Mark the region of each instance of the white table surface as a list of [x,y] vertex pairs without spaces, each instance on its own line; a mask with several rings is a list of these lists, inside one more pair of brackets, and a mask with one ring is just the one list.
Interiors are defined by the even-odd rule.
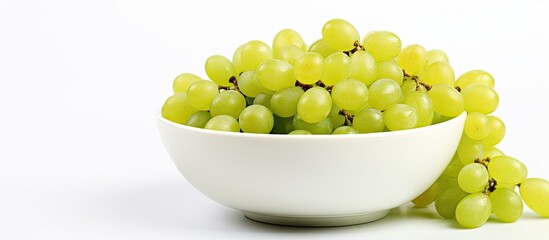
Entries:
[[388,217],[376,222],[356,226],[320,229],[283,227],[257,223],[245,218],[238,211],[219,205],[200,194],[177,171],[161,145],[154,119],[165,98],[170,95],[173,78],[181,72],[193,72],[205,77],[202,64],[209,55],[220,54],[230,57],[237,46],[249,40],[258,39],[269,43],[277,30],[290,27],[300,32],[309,44],[319,38],[322,24],[330,18],[346,18],[364,34],[371,30],[389,30],[399,34],[405,44],[420,43],[428,49],[439,48],[446,51],[457,75],[471,69],[485,69],[494,75],[501,102],[496,114],[507,123],[507,136],[499,146],[504,152],[521,160],[528,166],[530,175],[549,179],[549,162],[547,158],[546,141],[549,131],[546,115],[548,99],[549,36],[546,28],[548,4],[544,1],[529,0],[511,4],[506,1],[457,1],[451,4],[438,1],[360,2],[331,1],[306,4],[295,1],[258,3],[238,1],[17,1],[1,0],[0,5],[0,239],[309,239],[497,239],[545,239],[549,231],[549,219],[541,219],[526,207],[523,218],[512,224],[505,224],[493,219],[478,229],[462,230],[452,221],[441,220],[432,209],[416,209],[407,204],[392,211]]

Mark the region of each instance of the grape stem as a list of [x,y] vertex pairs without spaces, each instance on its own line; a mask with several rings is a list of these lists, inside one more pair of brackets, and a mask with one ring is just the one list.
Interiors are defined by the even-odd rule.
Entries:
[[352,54],[356,52],[357,51],[365,51],[365,48],[361,45],[359,41],[358,40],[354,42],[354,48],[348,51],[344,51],[342,52],[350,57],[351,55]]
[[343,109],[342,108],[339,112],[339,114],[345,117],[345,121],[343,125],[346,126],[352,126],[353,118],[354,118],[353,115],[352,115]]

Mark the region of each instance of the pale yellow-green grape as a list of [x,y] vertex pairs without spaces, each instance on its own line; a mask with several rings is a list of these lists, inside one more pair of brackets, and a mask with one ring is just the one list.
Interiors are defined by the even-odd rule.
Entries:
[[362,108],[367,104],[368,100],[368,88],[361,82],[357,80],[353,79],[346,79],[341,81],[334,85],[331,92],[333,101],[338,106],[346,110],[356,111]]
[[442,188],[442,192],[436,197],[435,202],[435,208],[438,214],[443,218],[450,219],[455,217],[456,209],[461,200],[469,195],[465,192],[457,185],[452,187],[446,188]]
[[433,120],[432,124],[435,124],[444,122],[453,118],[454,117],[450,117],[444,116],[435,111],[434,113]]
[[521,197],[513,190],[506,188],[498,188],[490,194],[490,198],[493,212],[497,218],[503,222],[514,222],[519,219],[523,212],[523,203]]
[[484,155],[484,147],[481,141],[471,139],[465,135],[463,135],[458,145],[457,152],[458,156],[461,161],[462,164],[465,165],[472,163],[477,159],[481,159]]
[[193,114],[198,110],[190,105],[188,99],[187,93],[183,92],[178,92],[169,97],[164,103],[161,110],[162,117],[173,122],[184,124],[188,121],[189,117]]
[[361,81],[367,86],[371,85],[377,78],[377,66],[375,60],[368,52],[364,51],[358,51],[351,55],[351,73],[348,77]]
[[455,215],[456,219],[460,225],[466,228],[476,228],[482,225],[487,221],[490,216],[492,211],[491,206],[490,198],[486,194],[482,193],[474,193],[467,196],[461,200],[457,206]]
[[539,215],[543,217],[549,217],[549,182],[543,179],[537,178],[528,178],[522,182],[519,188],[520,195],[528,207],[533,211]]
[[493,112],[497,109],[499,102],[499,97],[496,91],[492,87],[482,84],[471,84],[466,87],[461,89],[461,94],[463,97],[464,103],[464,107],[467,112],[479,112],[487,115]]
[[273,115],[274,121],[273,129],[272,129],[271,133],[274,134],[288,134],[293,131],[295,130],[293,126],[293,116],[291,117],[284,118]]
[[369,97],[368,104],[372,107],[376,108],[382,111],[386,109],[390,106],[395,104],[399,102],[401,98],[402,93],[399,85],[394,81],[390,79],[379,79],[374,82],[369,88]]
[[457,178],[459,186],[466,192],[470,193],[474,193],[481,192],[484,190],[488,183],[489,175],[488,171],[485,166],[479,163],[471,163],[464,166],[459,173]]
[[501,150],[493,146],[488,145],[484,145],[484,152],[483,159],[488,157],[491,158],[498,156],[501,156],[505,155]]
[[183,73],[181,74],[180,74],[174,79],[173,84],[173,92],[176,93],[182,92],[185,93],[187,92],[189,86],[194,82],[203,80],[202,78],[194,74],[190,73]]
[[412,75],[416,75],[419,71],[423,69],[427,62],[427,51],[423,46],[416,44],[405,46],[400,53],[395,59],[399,65],[407,74]]
[[453,117],[457,116],[463,112],[464,108],[464,99],[460,93],[454,88],[450,86],[442,84],[436,84],[427,92],[428,96],[432,99],[434,111],[446,117]]
[[268,59],[272,59],[273,56],[272,51],[269,45],[261,41],[257,40],[253,40],[246,43],[242,48],[240,52],[240,60],[242,63],[243,67],[242,71],[250,70],[254,70],[264,61]]
[[274,125],[274,119],[273,114],[267,107],[260,105],[250,105],[241,111],[238,121],[241,130],[246,133],[262,133],[266,134],[270,133]]
[[212,99],[210,108],[210,112],[213,117],[220,115],[228,115],[236,119],[238,118],[241,112],[246,106],[246,101],[244,96],[240,92],[233,90],[226,90],[228,91],[223,91],[218,94]]
[[255,76],[261,85],[266,88],[273,91],[279,91],[286,88],[291,87],[295,85],[295,81],[293,69],[293,66],[285,61],[273,59],[268,59],[262,63],[258,66],[255,72]]
[[508,156],[497,156],[492,158],[491,158],[488,164],[488,170],[492,178],[499,184],[507,186],[517,185],[527,178],[527,170],[524,164],[518,160],[512,157]]
[[363,47],[374,57],[376,61],[383,61],[387,60],[392,59],[399,55],[402,47],[400,39],[397,35],[391,32],[387,31],[376,31],[368,34],[363,41]]
[[464,166],[456,153],[444,171],[443,174],[444,175],[451,177],[457,178],[458,175],[461,170]]
[[195,108],[199,110],[209,110],[211,103],[213,99],[219,92],[218,85],[211,81],[205,80],[195,82],[189,86],[187,93],[188,99],[189,104]]
[[427,65],[438,62],[442,62],[449,63],[449,60],[447,54],[443,51],[439,49],[434,49],[427,51]]
[[388,107],[383,113],[383,117],[386,126],[389,130],[393,131],[409,129],[416,127],[418,117],[415,109],[405,104],[395,104]]
[[290,135],[312,135],[312,133],[306,130],[305,130],[297,129],[299,130],[294,130],[288,133]]
[[363,133],[382,132],[385,127],[385,123],[383,118],[383,114],[380,110],[373,108],[365,108],[354,115],[353,122],[353,126],[359,133]]
[[314,123],[310,123],[303,120],[299,115],[295,115],[293,119],[293,125],[296,130],[304,130],[309,132],[313,134],[330,134],[332,133],[334,128],[333,127],[332,123],[329,118],[325,118],[318,122]]
[[238,87],[241,92],[248,97],[250,97],[254,98],[261,93],[264,92],[265,88],[261,85],[255,76],[255,71],[251,70],[243,72],[238,80]]
[[216,130],[220,131],[239,132],[240,130],[239,124],[237,120],[233,117],[228,115],[218,115],[213,117],[208,121],[204,127],[204,129]]
[[341,134],[358,134],[357,130],[350,126],[341,126],[337,128],[331,133],[336,135]]
[[398,65],[394,59],[389,59],[389,60],[378,62],[376,62],[377,69],[376,70],[376,79],[386,78],[391,79],[398,83],[400,85],[404,84],[403,83],[403,79],[404,79],[402,68]]
[[335,49],[342,51],[349,51],[354,49],[356,43],[360,40],[360,36],[358,32],[354,26],[350,23],[342,19],[331,19],[325,23],[322,29],[322,36],[328,45]]
[[273,56],[277,56],[280,50],[285,47],[291,45],[295,46],[304,51],[306,51],[307,47],[305,43],[300,34],[296,31],[292,29],[287,28],[287,29],[280,30],[275,36],[272,43]]
[[306,51],[294,45],[289,45],[281,48],[274,57],[276,59],[282,60],[294,65],[297,59],[301,57]]
[[297,113],[304,122],[311,123],[317,123],[327,118],[332,108],[332,99],[330,93],[325,89],[321,87],[314,87],[307,90],[300,98],[297,105]]
[[476,140],[483,140],[488,136],[491,131],[491,122],[489,118],[485,115],[481,113],[475,112],[469,112],[466,118],[464,126],[464,133],[470,138]]
[[[246,44],[242,44],[236,49],[235,50],[232,57],[232,62],[235,68],[236,76],[238,80],[240,73],[244,72],[246,69],[246,67],[242,61],[241,54],[242,50],[245,45]],[[253,70],[255,69],[251,69],[249,70]]]
[[435,181],[430,187],[418,196],[411,200],[411,201],[414,205],[414,207],[422,208],[426,207],[435,201],[436,197],[440,194],[440,186],[439,181]]
[[321,38],[316,41],[312,43],[308,50],[310,52],[315,52],[320,54],[325,58],[326,58],[333,53],[338,52],[338,51],[327,44],[324,39]]
[[489,86],[493,88],[495,83],[493,76],[489,73],[483,70],[473,70],[466,72],[461,75],[457,78],[455,82],[455,86],[459,86],[460,88],[464,88],[468,86],[469,85],[478,83],[479,84],[483,84]]
[[491,126],[490,131],[487,137],[482,140],[485,146],[494,146],[501,142],[504,137],[506,132],[506,128],[504,122],[499,118],[495,116],[491,115],[488,117]]
[[186,125],[199,128],[204,128],[204,127],[208,121],[212,118],[209,112],[207,111],[198,111],[196,112],[190,116],[185,125]]
[[324,61],[325,65],[324,72],[320,78],[321,82],[328,86],[332,86],[336,84],[340,81],[349,77],[351,73],[351,66],[352,68],[351,59],[347,55],[341,52],[335,52],[326,57]]
[[271,107],[270,105],[270,101],[272,97],[272,95],[265,93],[259,93],[254,99],[253,104],[257,104],[262,105],[270,109]]
[[223,56],[219,55],[213,55],[208,58],[205,63],[205,69],[206,73],[211,80],[217,84],[223,86],[230,86],[233,84],[229,82],[229,78],[237,76],[236,71],[234,66],[231,61],[227,58]]
[[300,82],[304,84],[313,84],[319,81],[324,71],[325,67],[324,58],[320,54],[312,52],[307,52],[300,57],[295,61],[293,69],[295,78]]
[[428,65],[425,71],[421,77],[421,81],[431,85],[438,84],[444,84],[452,87],[454,86],[455,78],[454,72],[451,66],[447,63],[438,61],[432,64]]
[[426,92],[415,91],[407,94],[404,99],[403,103],[408,105],[412,107],[416,110],[418,119],[415,127],[419,127],[428,126],[432,124],[434,114],[434,110],[432,102]]
[[418,91],[425,92],[427,92],[426,88],[422,85],[421,85],[416,84],[416,82],[412,80],[405,80],[401,85],[401,90],[404,97],[410,93]]
[[332,103],[332,108],[328,116],[329,120],[331,121],[334,128],[334,129],[343,125],[344,125],[346,120],[344,115],[340,114],[340,112],[342,109],[334,103]]
[[279,91],[275,92],[272,96],[270,100],[270,105],[269,109],[271,109],[273,113],[280,117],[290,117],[294,116],[297,112],[297,104],[299,100],[304,93],[304,90],[300,87],[290,87]]

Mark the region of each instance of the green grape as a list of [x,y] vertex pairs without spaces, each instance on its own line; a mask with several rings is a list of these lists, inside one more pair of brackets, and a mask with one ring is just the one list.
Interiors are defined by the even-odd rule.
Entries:
[[489,118],[485,115],[481,113],[475,112],[469,112],[466,118],[464,126],[464,133],[470,138],[476,140],[482,140],[488,136],[491,130],[491,122]]
[[416,91],[406,94],[403,103],[412,107],[416,110],[417,116],[417,122],[415,127],[419,127],[428,126],[432,124],[434,114],[434,110],[432,102],[426,92]]
[[205,69],[206,73],[211,80],[217,84],[223,86],[229,86],[233,85],[229,81],[231,77],[237,76],[235,68],[232,62],[227,58],[223,56],[219,55],[213,55],[208,58],[205,63]]
[[486,195],[482,193],[474,193],[470,194],[462,199],[457,206],[455,215],[456,219],[460,225],[466,228],[476,228],[482,225],[487,221],[490,216],[492,211],[491,206],[490,198]]
[[182,92],[185,93],[187,92],[189,86],[194,82],[203,80],[203,79],[196,75],[189,73],[182,73],[175,78],[173,82],[173,92],[176,93]]
[[273,56],[272,51],[269,45],[261,41],[257,40],[252,40],[245,44],[242,48],[240,52],[240,60],[242,63],[243,68],[242,71],[251,70],[256,70],[261,63],[268,59],[272,59]]
[[252,105],[243,109],[240,114],[238,122],[241,130],[246,133],[262,133],[266,134],[270,133],[274,125],[274,120],[273,113],[266,107],[262,105]]
[[354,26],[350,23],[342,19],[331,19],[325,23],[322,29],[322,36],[328,45],[335,49],[342,51],[348,51],[354,49],[356,43],[358,43],[360,36],[358,32]]
[[454,186],[445,189],[441,192],[435,200],[435,208],[438,214],[443,218],[450,219],[455,217],[456,209],[461,200],[469,194],[465,192],[458,186]]
[[[243,48],[245,44],[244,44],[242,45],[241,45],[236,49],[235,50],[232,57],[232,62],[235,69],[237,80],[239,77],[240,73],[244,72],[247,69],[242,61],[241,54]],[[253,70],[255,69],[251,69],[249,70]]]
[[447,63],[439,61],[434,63],[427,66],[425,72],[422,74],[421,79],[424,82],[431,85],[438,84],[444,84],[452,87],[454,86],[455,78],[454,72],[451,66]]
[[213,117],[205,124],[204,129],[216,130],[220,131],[239,132],[240,130],[238,121],[233,117],[228,115],[218,115]]
[[292,45],[297,47],[305,51],[307,50],[307,47],[304,41],[299,33],[292,29],[283,29],[276,34],[273,40],[272,46],[273,54],[275,57],[279,53],[281,49],[287,46]]
[[312,43],[308,50],[310,52],[314,52],[318,53],[324,57],[325,58],[326,58],[330,55],[338,51],[327,44],[325,40],[321,38],[316,41]]
[[523,205],[521,197],[513,190],[506,188],[498,188],[490,194],[490,198],[491,202],[492,210],[496,217],[503,222],[514,222],[519,219],[523,212]]
[[457,178],[459,173],[464,166],[459,158],[460,157],[456,154],[455,153],[452,159],[446,168],[443,173],[444,175],[452,177]]
[[331,54],[325,58],[325,66],[323,74],[320,78],[321,82],[328,86],[332,86],[336,84],[342,80],[348,78],[351,73],[351,59],[345,54],[341,52],[336,52]]
[[472,163],[477,159],[481,159],[484,155],[484,147],[481,141],[471,139],[465,135],[463,135],[458,145],[457,152],[458,156],[461,161],[462,164],[465,165]]
[[186,125],[199,128],[204,128],[207,122],[212,118],[209,112],[207,111],[198,111],[196,112],[190,116],[185,125]]
[[246,101],[244,97],[240,92],[233,90],[226,90],[228,91],[223,91],[218,94],[212,99],[210,108],[210,112],[213,117],[220,115],[228,115],[236,119],[238,118],[241,112],[246,106]]
[[304,93],[303,89],[299,87],[290,87],[274,93],[270,100],[270,108],[273,112],[275,114],[280,117],[290,117],[294,116],[297,112],[297,105],[299,100]]
[[272,130],[271,133],[276,134],[288,134],[292,131],[295,130],[293,124],[293,116],[284,118],[274,115],[273,114],[274,120],[274,125]]
[[475,83],[477,84],[471,84],[461,90],[461,94],[463,97],[464,103],[464,107],[467,112],[479,112],[487,115],[495,111],[499,103],[499,97],[496,91],[492,87],[482,84]]
[[354,111],[358,110],[362,108],[367,104],[368,100],[368,88],[361,82],[357,80],[353,79],[345,79],[333,86],[332,91],[332,97],[335,104],[340,107],[346,110]]
[[484,152],[483,159],[488,157],[491,158],[498,156],[502,156],[505,155],[501,150],[493,146],[485,145],[484,143]]
[[463,89],[464,88],[472,84],[482,84],[493,88],[495,84],[495,82],[493,76],[489,73],[485,71],[481,70],[472,70],[465,73],[464,73],[457,78],[455,82],[455,86],[458,86]]
[[198,81],[191,84],[188,89],[187,95],[189,104],[195,108],[199,110],[209,110],[211,103],[213,99],[219,92],[218,85],[213,82],[206,80],[201,80],[203,81]]
[[416,126],[418,117],[415,109],[405,104],[395,104],[388,107],[383,113],[383,117],[385,124],[388,129],[392,131],[408,129],[414,128]]
[[444,116],[442,115],[437,112],[434,112],[433,119],[432,125],[433,124],[435,124],[444,122],[453,118],[454,117],[450,117]]
[[278,51],[274,57],[276,59],[282,60],[294,65],[297,59],[299,59],[302,55],[306,53],[306,51],[294,45],[289,45],[283,47],[279,50]]
[[407,74],[411,75],[415,75],[423,69],[426,64],[427,60],[427,52],[423,46],[417,44],[413,44],[407,46],[402,49],[400,53],[395,59],[399,65]]
[[270,102],[272,97],[273,96],[265,93],[259,93],[254,99],[253,103],[254,105],[259,104],[257,105],[262,105],[270,109],[271,109]]
[[382,111],[386,109],[390,106],[395,104],[399,102],[402,94],[400,86],[394,81],[390,79],[380,79],[373,82],[369,88],[369,105]]
[[332,108],[328,116],[328,117],[332,123],[333,127],[336,128],[341,126],[345,124],[345,116],[343,116],[340,112],[342,109],[334,103],[332,103]]
[[506,132],[506,128],[504,122],[499,118],[495,116],[491,115],[492,116],[488,116],[488,118],[490,122],[490,127],[491,125],[490,131],[486,137],[482,140],[485,146],[494,146],[498,144],[504,137]]
[[377,71],[377,66],[375,60],[368,52],[364,51],[358,51],[351,55],[351,72],[348,78],[352,78],[363,82],[367,86],[371,85],[376,79]]
[[294,130],[289,133],[289,135],[312,135],[312,133],[306,130],[305,130],[297,129],[299,130]]
[[[398,83],[398,84],[402,86],[404,77],[402,69],[396,62],[393,58],[389,60],[378,62],[376,64],[376,79],[380,79],[385,78],[391,79]],[[409,81],[412,82],[414,81]],[[415,86],[414,89],[415,91]]]
[[254,98],[261,93],[265,91],[265,89],[260,83],[255,76],[255,71],[251,70],[249,71],[245,71],[241,74],[239,79],[238,80],[238,87],[241,92],[248,97],[250,97]]
[[295,85],[295,81],[293,69],[293,66],[286,62],[281,60],[272,59],[268,59],[260,64],[255,72],[255,76],[261,85],[266,88],[273,91],[279,91],[286,88],[291,87]]
[[459,173],[457,178],[459,186],[466,192],[470,193],[474,193],[481,192],[484,190],[488,183],[489,177],[488,171],[485,166],[479,163],[471,163],[464,166]]
[[416,83],[415,81],[411,80],[405,80],[401,85],[401,91],[403,96],[404,94],[404,97],[410,93],[418,91],[421,92],[427,92],[427,89],[422,85]]
[[353,122],[353,126],[359,133],[363,133],[382,132],[385,127],[385,122],[383,118],[383,114],[380,110],[373,108],[365,108],[354,115]]
[[520,195],[528,207],[533,211],[539,215],[543,217],[549,217],[549,182],[543,179],[537,178],[529,178],[520,183],[519,189]]
[[527,176],[527,170],[524,164],[518,160],[512,157],[508,156],[498,156],[491,158],[488,164],[488,170],[492,178],[499,184],[510,186],[508,185],[516,185],[522,182]]
[[324,71],[325,66],[324,59],[319,53],[309,52],[304,54],[296,60],[293,68],[294,72],[295,79],[304,84],[313,84],[319,81]]
[[438,196],[441,189],[440,190],[440,185],[438,181],[435,181],[430,187],[418,196],[416,197],[412,200],[410,201],[414,204],[414,208],[415,207],[423,208],[426,207],[435,201],[436,197]]
[[162,117],[173,122],[184,124],[188,121],[189,117],[193,114],[198,110],[190,105],[188,100],[187,93],[183,92],[178,92],[180,93],[175,93],[166,100],[163,105],[161,111]]
[[333,127],[332,123],[329,118],[322,119],[321,121],[314,123],[310,123],[303,120],[299,115],[295,115],[293,119],[293,125],[295,130],[305,130],[313,134],[331,134],[333,131]]
[[442,62],[449,63],[449,60],[447,55],[444,51],[437,49],[434,49],[427,51],[427,65],[438,62]]
[[300,98],[297,105],[297,114],[301,117],[303,121],[310,123],[317,123],[323,120],[327,117],[331,110],[332,106],[332,101],[330,93],[326,89],[319,87],[314,87],[307,90]]
[[397,35],[391,32],[387,31],[377,31],[371,33],[367,35],[363,41],[363,47],[374,57],[376,61],[383,61],[387,60],[392,59],[399,55],[402,47],[400,39]]
[[464,97],[454,88],[450,86],[441,84],[437,84],[432,86],[430,90],[428,90],[427,95],[431,98],[433,105],[434,111],[444,116],[449,117],[454,117],[459,115],[463,112],[464,108]]
[[331,133],[334,134],[358,134],[357,130],[350,126],[341,126],[337,128]]

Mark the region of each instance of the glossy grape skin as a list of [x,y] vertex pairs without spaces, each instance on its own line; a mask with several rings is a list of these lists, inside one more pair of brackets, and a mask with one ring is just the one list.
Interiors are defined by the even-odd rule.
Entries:
[[456,89],[447,85],[441,84],[437,84],[432,86],[430,90],[427,92],[432,101],[433,105],[434,111],[444,116],[449,117],[453,117],[457,116],[463,112],[465,108],[464,98]]
[[368,102],[368,98],[369,92],[367,87],[361,82],[357,80],[353,79],[346,79],[341,81],[334,85],[331,92],[333,100],[337,105],[346,110],[355,111],[363,108]]
[[467,196],[460,201],[456,208],[456,213],[455,215],[456,219],[461,226],[465,228],[476,228],[484,224],[488,219],[491,214],[491,203],[490,199],[486,194],[482,193],[474,193]]
[[461,94],[463,97],[464,105],[464,109],[468,112],[479,112],[487,115],[495,111],[499,104],[499,97],[496,91],[492,87],[482,84],[477,83],[469,85],[461,90]]
[[303,121],[310,123],[317,123],[321,121],[326,118],[329,114],[331,110],[332,106],[332,99],[330,93],[326,89],[319,87],[314,87],[307,90],[300,98],[297,105],[297,113]]
[[162,117],[173,122],[184,124],[187,122],[191,115],[195,113],[198,109],[194,108],[190,104],[188,100],[187,93],[179,92],[180,93],[175,93],[166,100],[163,105],[161,111]]
[[213,117],[220,115],[227,115],[231,116],[236,119],[238,118],[241,112],[246,106],[246,101],[244,97],[241,93],[234,90],[229,90],[218,93],[212,100],[210,108],[210,112]]
[[342,51],[348,51],[353,49],[356,42],[360,41],[360,36],[358,32],[354,26],[350,23],[342,19],[331,19],[325,23],[322,29],[322,36],[328,45],[335,49]]
[[243,109],[240,114],[238,119],[240,128],[243,132],[250,133],[261,133],[266,134],[270,133],[274,125],[274,119],[273,114],[267,107],[260,105],[252,105]]
[[490,194],[490,198],[493,212],[496,217],[503,222],[514,222],[519,219],[523,212],[523,202],[521,198],[514,190],[507,188],[498,188]]
[[395,34],[391,32],[387,31],[376,31],[369,34],[364,38],[363,43],[363,47],[374,57],[376,61],[383,61],[388,60],[394,58],[399,55],[402,47],[401,41],[399,37]]
[[204,127],[204,129],[223,131],[235,132],[239,132],[240,130],[238,121],[233,117],[228,115],[218,115],[213,117],[208,121]]
[[519,188],[520,195],[528,207],[532,210],[539,215],[543,217],[549,217],[549,181],[539,178],[528,178],[522,182]]

